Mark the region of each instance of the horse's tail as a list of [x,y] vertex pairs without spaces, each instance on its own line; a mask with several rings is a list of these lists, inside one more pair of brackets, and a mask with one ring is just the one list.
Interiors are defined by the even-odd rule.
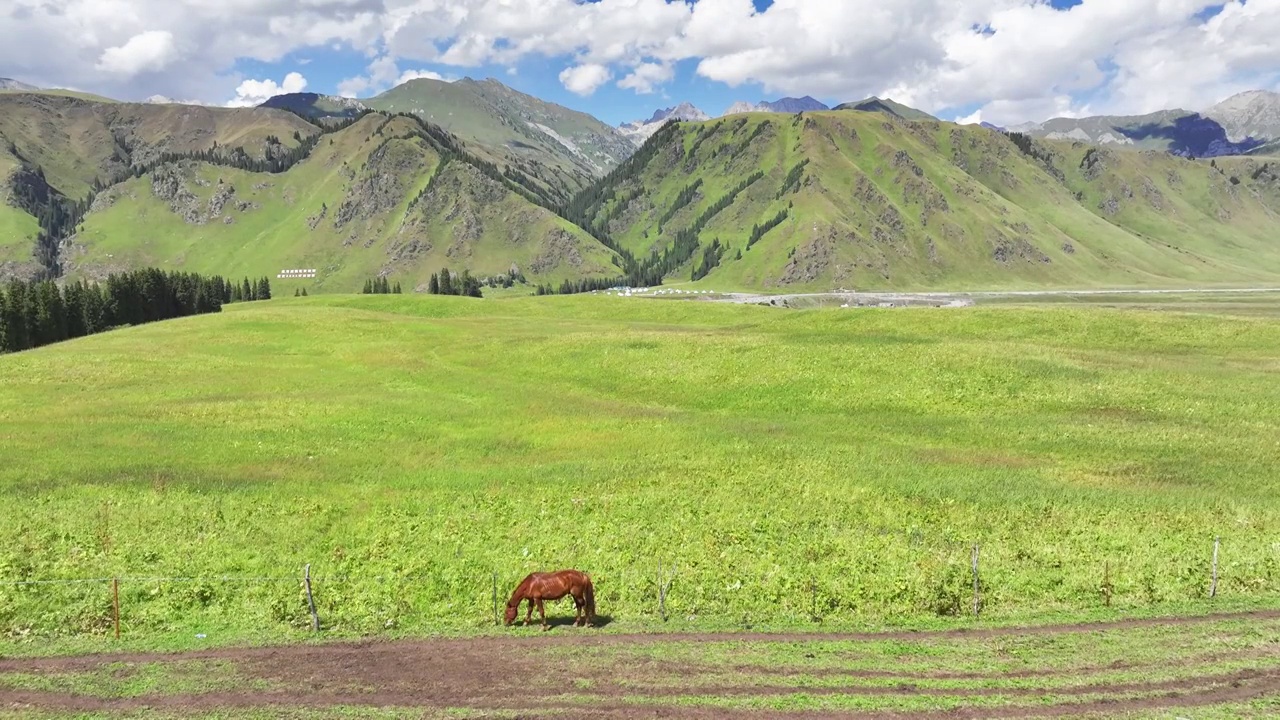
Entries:
[[594,597],[593,585],[590,576],[584,573],[585,580],[584,591],[584,598],[587,612],[589,617],[594,618],[596,609]]

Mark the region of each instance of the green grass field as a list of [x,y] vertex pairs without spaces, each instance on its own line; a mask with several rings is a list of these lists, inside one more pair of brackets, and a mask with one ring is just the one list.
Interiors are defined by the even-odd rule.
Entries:
[[[325,296],[228,307],[220,314],[128,329],[0,358],[0,581],[123,577],[120,608],[126,637],[178,643],[202,631],[218,638],[297,637],[310,622],[297,577],[310,562],[325,628],[338,635],[476,630],[492,623],[492,576],[503,596],[529,570],[573,565],[595,576],[601,613],[625,630],[655,624],[658,563],[676,570],[666,608],[673,622],[696,627],[791,626],[821,618],[825,627],[946,620],[971,611],[971,546],[981,543],[983,618],[992,622],[1101,609],[1108,571],[1113,612],[1206,603],[1213,538],[1221,535],[1219,602],[1273,604],[1280,581],[1280,324],[1262,316],[1078,307],[780,311],[759,307],[582,297],[496,300],[401,296]],[[104,643],[112,623],[109,585],[100,583],[0,586],[0,633],[11,646],[69,636]]]

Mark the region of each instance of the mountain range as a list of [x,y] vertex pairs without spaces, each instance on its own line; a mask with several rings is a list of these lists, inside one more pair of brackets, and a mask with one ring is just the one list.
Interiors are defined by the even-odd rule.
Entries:
[[638,146],[642,145],[669,120],[688,121],[696,122],[710,120],[711,116],[689,103],[685,102],[671,108],[657,110],[648,120],[625,123],[618,127],[618,131]]
[[1163,150],[1186,157],[1216,157],[1246,154],[1280,138],[1280,93],[1256,91],[1236,95],[1200,113],[1179,109],[1165,110],[1138,116],[1098,116],[1079,118],[1055,118],[1047,121],[1013,126],[1011,130],[1047,139],[1076,141],[1101,145],[1129,146],[1140,149]]
[[[1228,100],[1201,115],[1177,111],[1141,117],[1049,121],[1017,132],[943,122],[892,100],[873,98],[826,109],[760,109],[814,107],[812,98],[786,99],[715,119],[684,103],[617,130],[588,115],[512,90],[494,79],[441,82],[421,78],[360,101],[307,93],[275,97],[259,108],[221,108],[160,102],[121,103],[77,93],[6,89],[0,96],[0,276],[91,278],[142,265],[257,278],[291,268],[317,268],[316,278],[280,278],[282,290],[349,292],[374,275],[390,276],[417,290],[442,266],[530,292],[538,285],[574,291],[616,284],[694,283],[703,288],[805,290],[1199,285],[1280,281],[1280,160],[1262,154],[1275,150],[1273,95],[1257,93]],[[1245,156],[1202,159],[1219,151]]]
[[785,98],[772,102],[749,103],[740,101],[735,103],[726,110],[723,116],[754,112],[793,113],[830,110],[828,106],[811,97],[807,96],[802,98]]

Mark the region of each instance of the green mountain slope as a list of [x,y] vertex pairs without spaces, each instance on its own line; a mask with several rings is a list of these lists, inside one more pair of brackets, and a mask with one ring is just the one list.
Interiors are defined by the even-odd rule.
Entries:
[[103,178],[132,164],[146,163],[166,152],[185,152],[215,147],[243,147],[250,156],[263,157],[268,136],[276,136],[287,148],[299,144],[293,134],[310,135],[317,129],[294,114],[276,110],[214,108],[201,106],[106,103],[65,96],[23,93],[0,93],[0,144],[14,147],[23,159],[42,168],[50,184],[66,197],[79,198],[87,194],[95,178]]
[[[34,261],[33,252],[35,238],[39,230],[38,223],[34,217],[15,206],[11,189],[0,184],[0,278],[9,277],[28,277],[38,269],[38,264]],[[20,167],[20,161],[4,149],[0,147],[0,178],[7,178]]]
[[424,288],[430,274],[444,267],[490,277],[509,273],[513,266],[531,281],[558,282],[566,278],[617,274],[610,252],[591,237],[422,134],[420,125],[412,119],[371,113],[347,128],[323,137],[311,156],[281,174],[258,173],[193,161],[170,163],[100,194],[81,229],[62,252],[68,275],[99,277],[112,270],[147,265],[224,274],[273,277],[283,269],[317,269],[316,279],[279,281],[283,292],[297,286],[340,292],[356,291],[365,278],[380,274],[392,275],[409,289]]
[[[642,263],[659,253],[669,281],[689,281],[700,267],[716,263],[707,248],[728,246],[702,284],[724,289],[763,288],[801,290],[1130,286],[1273,282],[1280,280],[1280,186],[1257,160],[1196,162],[1164,154],[1099,149],[1080,144],[1028,142],[1025,153],[1008,137],[986,129],[934,122],[907,122],[864,113],[829,112],[784,119],[756,115],[678,126],[657,136],[626,167],[590,192],[577,209],[583,223]],[[688,229],[701,225],[696,247],[690,247]],[[757,226],[767,229],[752,247],[747,247]],[[762,176],[734,195],[758,171]]]
[[412,80],[362,103],[375,110],[412,113],[451,132],[470,144],[481,145],[491,151],[496,162],[527,165],[530,174],[543,177],[562,174],[574,191],[614,167],[631,154],[635,146],[616,130],[591,116],[520,93],[493,79],[478,81],[467,78],[453,83],[426,79]]
[[834,110],[854,110],[866,112],[878,112],[888,114],[908,120],[937,120],[934,117],[923,111],[910,107],[889,99],[882,99],[875,96],[861,101],[842,104],[837,106]]

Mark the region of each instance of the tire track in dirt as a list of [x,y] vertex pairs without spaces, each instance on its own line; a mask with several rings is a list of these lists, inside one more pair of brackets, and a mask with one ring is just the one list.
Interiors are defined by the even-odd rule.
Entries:
[[[1280,610],[1182,618],[1155,618],[1104,623],[948,631],[836,634],[664,634],[601,636],[585,631],[570,631],[549,636],[359,642],[213,650],[181,653],[123,653],[88,656],[0,660],[0,673],[56,674],[97,670],[110,663],[134,664],[227,661],[244,681],[243,690],[111,698],[57,691],[0,689],[0,709],[72,712],[122,712],[147,709],[185,713],[285,706],[312,708],[335,707],[473,708],[484,711],[551,712],[557,717],[765,717],[826,718],[896,717],[917,720],[946,717],[1029,718],[1192,708],[1280,696],[1280,662],[1276,667],[1213,673],[1213,654],[1166,662],[1161,667],[1186,670],[1187,676],[1175,680],[1078,683],[1053,687],[1048,681],[1135,669],[1112,666],[983,673],[920,674],[830,669],[779,668],[798,676],[816,676],[904,680],[896,685],[853,684],[823,688],[787,682],[787,672],[751,673],[761,686],[738,682],[685,688],[668,684],[699,675],[734,673],[734,666],[694,666],[649,659],[548,656],[542,650],[662,642],[827,642],[941,639],[968,642],[997,637],[1099,632],[1211,622],[1266,621],[1280,618]],[[856,697],[954,699],[962,706],[949,711],[783,712],[672,705],[686,698],[763,698],[799,695],[827,698]],[[1028,679],[1045,681],[1031,687],[919,688],[909,681]],[[965,698],[1053,698],[1058,704],[966,705]],[[1270,658],[1280,654],[1280,649],[1270,646],[1217,655]],[[273,689],[251,690],[249,681],[258,681]]]
[[[868,680],[874,679],[912,681],[968,681],[1082,677],[1111,673],[1139,671],[1152,668],[1168,668],[1167,660],[1151,660],[1144,662],[1116,661],[1104,665],[977,672],[940,672],[849,669],[827,666],[808,668],[801,666],[778,666],[740,665],[730,668],[719,666],[692,666],[692,670],[707,674],[731,672],[770,677],[803,676],[813,678],[843,677]],[[1184,659],[1183,666],[1209,665],[1274,657],[1280,667],[1280,646],[1261,648],[1253,648],[1191,656]]]
[[[1109,698],[1053,704],[960,707],[935,711],[802,711],[746,710],[718,707],[693,707],[639,703],[620,703],[607,694],[595,696],[588,707],[554,698],[520,697],[518,693],[502,699],[473,701],[458,697],[446,707],[462,707],[480,710],[554,713],[554,717],[659,717],[800,718],[811,720],[830,718],[898,718],[902,720],[931,720],[979,718],[1007,719],[1065,717],[1145,711],[1181,710],[1218,705],[1243,703],[1280,695],[1280,671],[1263,673],[1217,676],[1210,684],[1190,683],[1180,689],[1139,697]],[[147,710],[193,713],[225,710],[282,707],[320,708],[337,706],[354,707],[423,707],[417,694],[373,692],[318,696],[315,692],[210,693],[111,700],[39,691],[0,691],[0,709],[87,713]],[[908,698],[915,694],[908,689],[889,689],[885,694]],[[812,689],[797,688],[794,692],[815,695]]]

